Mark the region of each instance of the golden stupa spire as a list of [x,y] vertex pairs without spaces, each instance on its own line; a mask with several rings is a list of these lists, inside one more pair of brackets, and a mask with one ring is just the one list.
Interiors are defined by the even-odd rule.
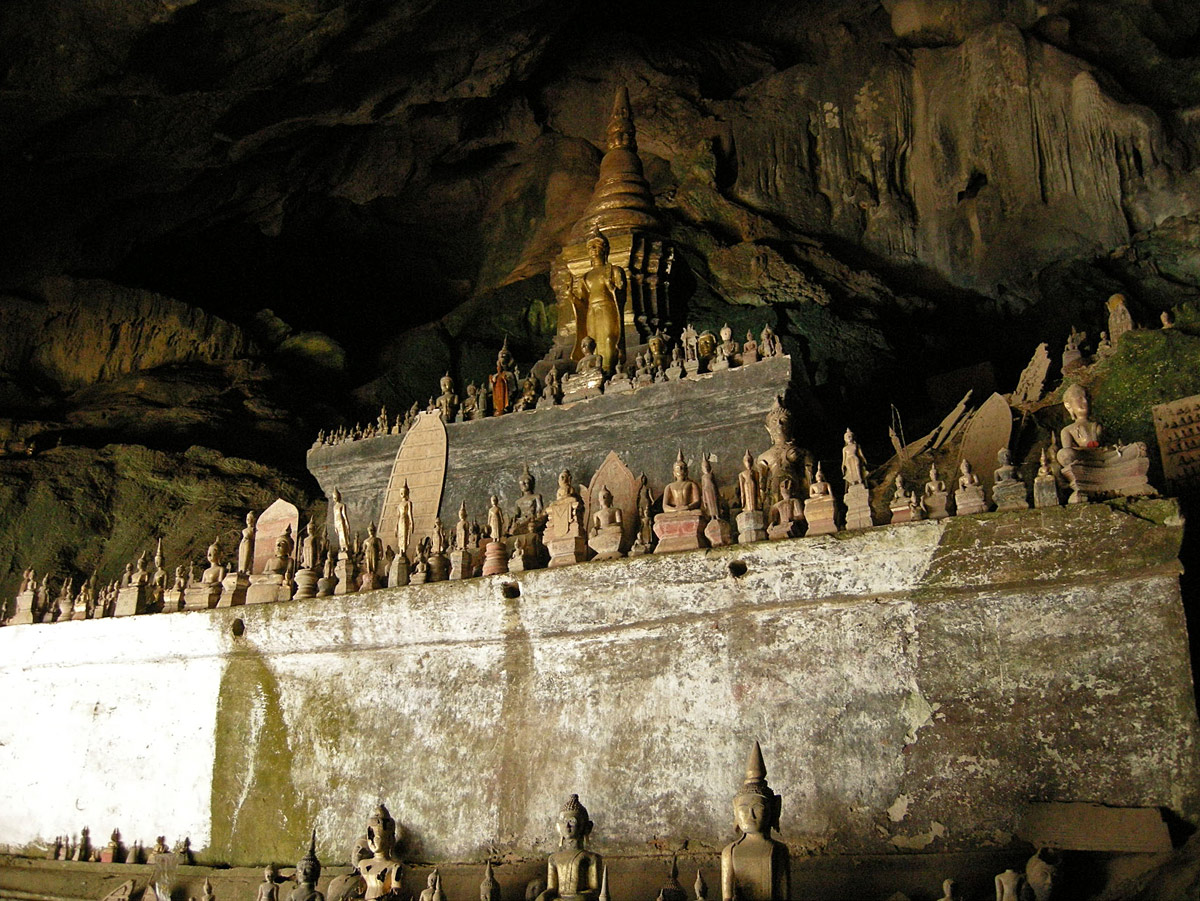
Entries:
[[664,224],[644,175],[641,161],[637,151],[636,134],[627,89],[623,86],[617,90],[607,130],[606,152],[601,162],[599,177],[591,199],[583,215],[574,225],[571,235],[573,241],[584,241],[595,228],[607,233],[640,230],[663,232]]

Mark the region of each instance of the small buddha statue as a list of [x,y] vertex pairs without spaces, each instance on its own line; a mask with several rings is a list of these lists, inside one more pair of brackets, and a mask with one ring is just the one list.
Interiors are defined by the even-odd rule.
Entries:
[[276,540],[274,556],[265,564],[263,572],[267,575],[284,576],[288,573],[291,563],[289,552],[291,541],[281,534]]
[[685,367],[690,371],[694,371],[699,359],[698,335],[694,327],[689,323],[682,332],[681,339],[684,351],[684,359]]
[[368,527],[368,534],[363,546],[364,575],[369,578],[369,588],[375,587],[375,582],[381,574],[381,565],[383,550],[383,542],[377,535],[376,525],[373,521]]
[[743,364],[747,364],[756,362],[760,359],[758,342],[754,338],[752,331],[748,330],[746,334],[746,340],[743,345],[741,357]]
[[809,488],[809,496],[804,506],[804,516],[808,524],[807,535],[813,536],[837,533],[836,507],[829,484],[824,478],[822,464],[818,461],[814,478]]
[[452,547],[457,550],[469,550],[470,542],[470,525],[467,512],[465,500],[461,502],[457,521],[454,527],[452,542]]
[[783,355],[782,344],[779,338],[769,324],[765,324],[760,335],[759,350],[763,358]]
[[545,382],[542,393],[542,400],[549,405],[557,405],[561,403],[563,393],[561,383],[560,376],[556,368],[551,368],[546,375]]
[[716,353],[717,345],[718,342],[716,337],[710,330],[706,329],[699,335],[697,342],[697,351],[703,365],[711,362]]
[[1067,503],[1082,503],[1094,497],[1153,495],[1154,491],[1147,481],[1149,463],[1144,442],[1137,442],[1129,445],[1105,446],[1101,444],[1102,428],[1089,418],[1089,404],[1086,392],[1081,385],[1073,384],[1064,391],[1063,404],[1073,421],[1060,432],[1061,448],[1056,454],[1063,476],[1068,478],[1072,491]]
[[556,500],[547,508],[547,520],[545,530],[545,541],[551,552],[550,567],[580,562],[586,559],[587,547],[583,517],[583,503],[573,489],[570,471],[565,469],[559,475]]
[[531,375],[522,381],[522,393],[514,405],[514,412],[517,412],[535,409],[539,398],[537,379]]
[[965,458],[960,461],[960,475],[958,481],[958,487],[955,493],[956,515],[968,515],[985,512],[986,504],[978,478],[974,473],[968,460]]
[[754,467],[754,459],[748,448],[743,458],[743,469],[739,474],[738,484],[739,496],[743,511],[760,510],[761,500],[759,493],[758,475]]
[[742,508],[736,519],[738,531],[738,543],[746,544],[767,539],[766,518],[762,508],[761,476],[755,465],[754,457],[748,449],[743,458],[743,468],[738,476],[738,494]]
[[599,372],[603,372],[603,357],[597,351],[596,341],[588,336],[583,339],[581,346],[583,353],[576,365],[576,374]]
[[741,836],[723,849],[721,856],[722,901],[789,901],[790,893],[789,855],[786,845],[771,838],[771,830],[779,826],[781,799],[767,784],[765,766],[757,740],[748,759],[743,787],[734,797],[733,806],[736,827]]
[[516,502],[516,508],[509,524],[509,533],[515,535],[526,534],[536,532],[543,522],[543,505],[542,496],[533,492],[534,478],[526,462],[519,480],[519,485],[521,493]]
[[639,478],[636,504],[638,517],[637,530],[637,539],[643,548],[648,551],[653,541],[653,533],[652,526],[653,518],[652,514],[653,500],[646,475],[643,471]]
[[792,480],[786,477],[780,483],[780,500],[772,505],[768,519],[768,536],[773,540],[800,536],[804,521],[803,503],[792,495]]
[[461,417],[463,421],[472,421],[479,418],[479,408],[478,387],[473,383],[467,384],[467,386],[460,410]]
[[346,506],[342,499],[340,489],[335,487],[333,491],[330,515],[332,517],[339,548],[339,558],[346,559],[351,551],[350,528]]
[[924,518],[924,510],[920,505],[920,501],[917,497],[915,491],[909,491],[905,486],[902,475],[898,473],[895,477],[893,498],[890,505],[891,517],[891,522],[895,524],[916,521]]
[[923,504],[930,519],[940,519],[945,518],[949,515],[948,506],[948,494],[945,482],[940,479],[935,463],[930,463],[929,478],[924,487]]
[[847,486],[863,484],[863,477],[867,464],[859,446],[852,431],[847,429],[844,436],[844,445],[842,459],[842,469],[843,477]]
[[448,371],[440,380],[441,393],[436,400],[436,404],[440,417],[444,423],[450,423],[455,421],[459,408],[459,397],[454,391],[453,379]]
[[396,537],[396,556],[408,558],[414,526],[413,506],[410,497],[410,490],[406,479],[400,488],[397,514]]
[[208,548],[206,556],[209,565],[203,572],[201,576],[202,584],[211,586],[220,583],[226,576],[226,568],[221,564],[219,542],[215,540]]
[[495,878],[490,859],[486,864],[484,878],[481,883],[479,895],[480,901],[501,901],[501,886]]
[[365,884],[364,901],[375,901],[399,890],[401,886],[401,874],[399,863],[393,859],[392,852],[394,844],[394,822],[382,804],[367,825],[366,843],[370,856],[359,861],[358,870]]
[[585,849],[585,841],[594,826],[581,802],[574,793],[560,811],[556,823],[560,838],[560,849],[549,856],[547,863],[546,889],[538,895],[536,901],[599,901],[603,861],[600,855]]
[[309,848],[305,856],[297,863],[295,877],[297,884],[290,894],[289,901],[325,901],[324,896],[316,887],[320,877],[321,867],[315,851],[315,830],[312,836]]
[[659,540],[655,552],[662,553],[679,550],[694,549],[708,545],[702,533],[708,521],[701,508],[701,487],[688,477],[688,466],[680,449],[672,469],[674,480],[665,487],[661,501],[662,512],[654,519],[654,531]]
[[1046,448],[1042,447],[1040,454],[1040,460],[1038,472],[1034,479],[1034,506],[1038,508],[1060,505],[1057,482],[1056,478],[1051,468]]
[[997,875],[994,880],[996,896],[996,901],[1021,901],[1025,887],[1025,879],[1024,875],[1012,869],[1009,869]]
[[255,901],[279,901],[279,887],[276,881],[276,873],[274,865],[269,865],[263,869],[263,880],[258,887],[256,895]]
[[1028,509],[1029,505],[1027,500],[1025,483],[1017,478],[1009,449],[1002,446],[997,453],[998,468],[994,471],[993,492],[993,500],[998,511]]
[[488,533],[491,542],[502,542],[505,535],[505,519],[504,514],[500,506],[498,496],[494,494],[490,496],[487,514],[487,525]]
[[517,381],[513,368],[513,361],[506,338],[497,356],[495,372],[489,376],[489,385],[493,416],[499,416],[509,412],[517,394]]
[[1083,448],[1096,448],[1100,447],[1101,427],[1089,419],[1089,403],[1085,389],[1080,384],[1073,384],[1064,391],[1063,405],[1074,421],[1061,430],[1060,437],[1061,448],[1058,459],[1065,465],[1079,455],[1067,452]]
[[606,486],[602,486],[598,498],[599,503],[592,515],[589,531],[590,536],[589,545],[596,554],[595,560],[615,559],[621,556],[621,545],[623,538],[623,511],[613,506],[613,495]]
[[591,266],[581,279],[572,279],[571,294],[575,301],[577,333],[593,339],[593,353],[599,354],[601,371],[606,375],[611,375],[618,361],[621,332],[620,301],[626,287],[626,277],[623,269],[609,263],[609,242],[595,224],[586,242]]
[[[756,465],[760,472],[759,486],[764,507],[781,500],[780,485],[784,478],[791,479],[794,487],[799,487],[799,493],[803,494],[807,488],[808,469],[811,465],[808,453],[797,446],[791,437],[791,416],[784,404],[782,395],[777,395],[773,405],[763,422],[772,445],[757,458]],[[800,471],[803,463],[804,471]]]
[[237,572],[248,575],[252,572],[254,555],[256,531],[256,514],[250,510],[246,515],[246,525],[242,532],[242,537],[239,545],[237,559]]

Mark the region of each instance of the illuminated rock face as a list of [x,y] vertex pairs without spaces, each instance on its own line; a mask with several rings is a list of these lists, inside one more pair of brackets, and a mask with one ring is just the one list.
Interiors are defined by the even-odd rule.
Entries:
[[[1117,806],[1166,807],[1188,820],[1200,813],[1193,749],[1198,735],[1176,561],[1182,528],[1173,502],[1138,500],[1128,512],[1097,504],[923,522],[809,539],[804,538],[237,609],[0,629],[0,670],[12,710],[0,733],[10,765],[25,775],[0,789],[0,843],[18,847],[62,832],[62,821],[121,821],[123,835],[151,834],[162,822],[191,839],[200,857],[237,863],[288,858],[314,825],[333,861],[382,794],[429,860],[477,860],[496,850],[532,857],[560,800],[579,790],[605,825],[604,852],[639,857],[655,837],[716,848],[731,839],[730,806],[748,743],[757,737],[771,760],[771,786],[783,796],[783,837],[832,851],[949,850],[986,846],[998,832],[1014,833],[1024,802],[1089,800]],[[29,727],[34,711],[57,724],[53,731]],[[422,766],[396,766],[398,753]]]

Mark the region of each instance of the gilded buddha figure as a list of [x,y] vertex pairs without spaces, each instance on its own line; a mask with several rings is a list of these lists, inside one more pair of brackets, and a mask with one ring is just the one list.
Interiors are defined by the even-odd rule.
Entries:
[[560,836],[560,849],[548,857],[546,889],[538,895],[536,901],[586,901],[599,901],[603,860],[600,854],[586,850],[584,844],[593,826],[586,809],[580,802],[577,795],[573,794],[558,814],[556,826]]
[[620,299],[626,287],[625,271],[609,262],[609,242],[597,226],[594,226],[587,240],[590,268],[581,278],[573,281],[571,290],[575,304],[578,334],[592,338],[596,345],[596,353],[601,357],[603,374],[611,375],[618,361],[621,330]]
[[772,828],[778,828],[782,800],[767,784],[765,766],[757,740],[749,754],[743,787],[734,797],[733,806],[736,828],[742,835],[724,848],[721,855],[722,901],[785,901],[790,897],[789,858],[787,846],[769,837]]

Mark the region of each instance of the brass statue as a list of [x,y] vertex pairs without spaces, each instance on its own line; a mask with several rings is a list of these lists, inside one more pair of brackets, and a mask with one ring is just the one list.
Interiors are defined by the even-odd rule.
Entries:
[[339,555],[344,558],[351,551],[350,530],[346,508],[341,495],[340,489],[334,488],[330,515],[332,516],[339,547]]
[[448,371],[440,380],[441,395],[435,400],[442,421],[446,423],[454,422],[459,408],[459,397],[454,391],[454,384]]
[[782,799],[767,785],[765,768],[759,744],[755,741],[747,762],[744,784],[733,800],[735,821],[740,837],[723,849],[721,856],[722,901],[787,901],[790,897],[789,857],[786,845],[769,837],[772,828],[778,829]]
[[517,389],[517,380],[513,368],[513,359],[508,347],[506,338],[497,356],[495,373],[489,376],[489,386],[492,402],[492,415],[497,416],[510,412],[512,405],[516,399]]
[[607,375],[611,375],[618,361],[621,332],[621,299],[626,287],[625,271],[609,262],[609,243],[598,227],[593,225],[587,244],[591,267],[580,279],[572,281],[571,292],[576,314],[576,329],[581,341],[584,336],[593,338],[602,362],[602,370]]
[[548,857],[546,889],[538,895],[536,901],[599,901],[603,863],[601,855],[585,849],[584,844],[593,827],[586,808],[579,802],[578,795],[573,794],[559,813],[556,824],[560,837],[560,850]]
[[242,533],[242,538],[238,548],[237,567],[237,572],[247,574],[251,572],[253,564],[256,529],[256,514],[251,510],[246,516],[246,526]]
[[413,507],[410,497],[410,490],[406,479],[400,490],[400,497],[398,507],[396,533],[397,546],[395,551],[399,557],[408,558],[414,526]]
[[268,865],[263,872],[263,881],[258,887],[255,901],[279,901],[279,888],[276,882],[276,873],[273,865]]

